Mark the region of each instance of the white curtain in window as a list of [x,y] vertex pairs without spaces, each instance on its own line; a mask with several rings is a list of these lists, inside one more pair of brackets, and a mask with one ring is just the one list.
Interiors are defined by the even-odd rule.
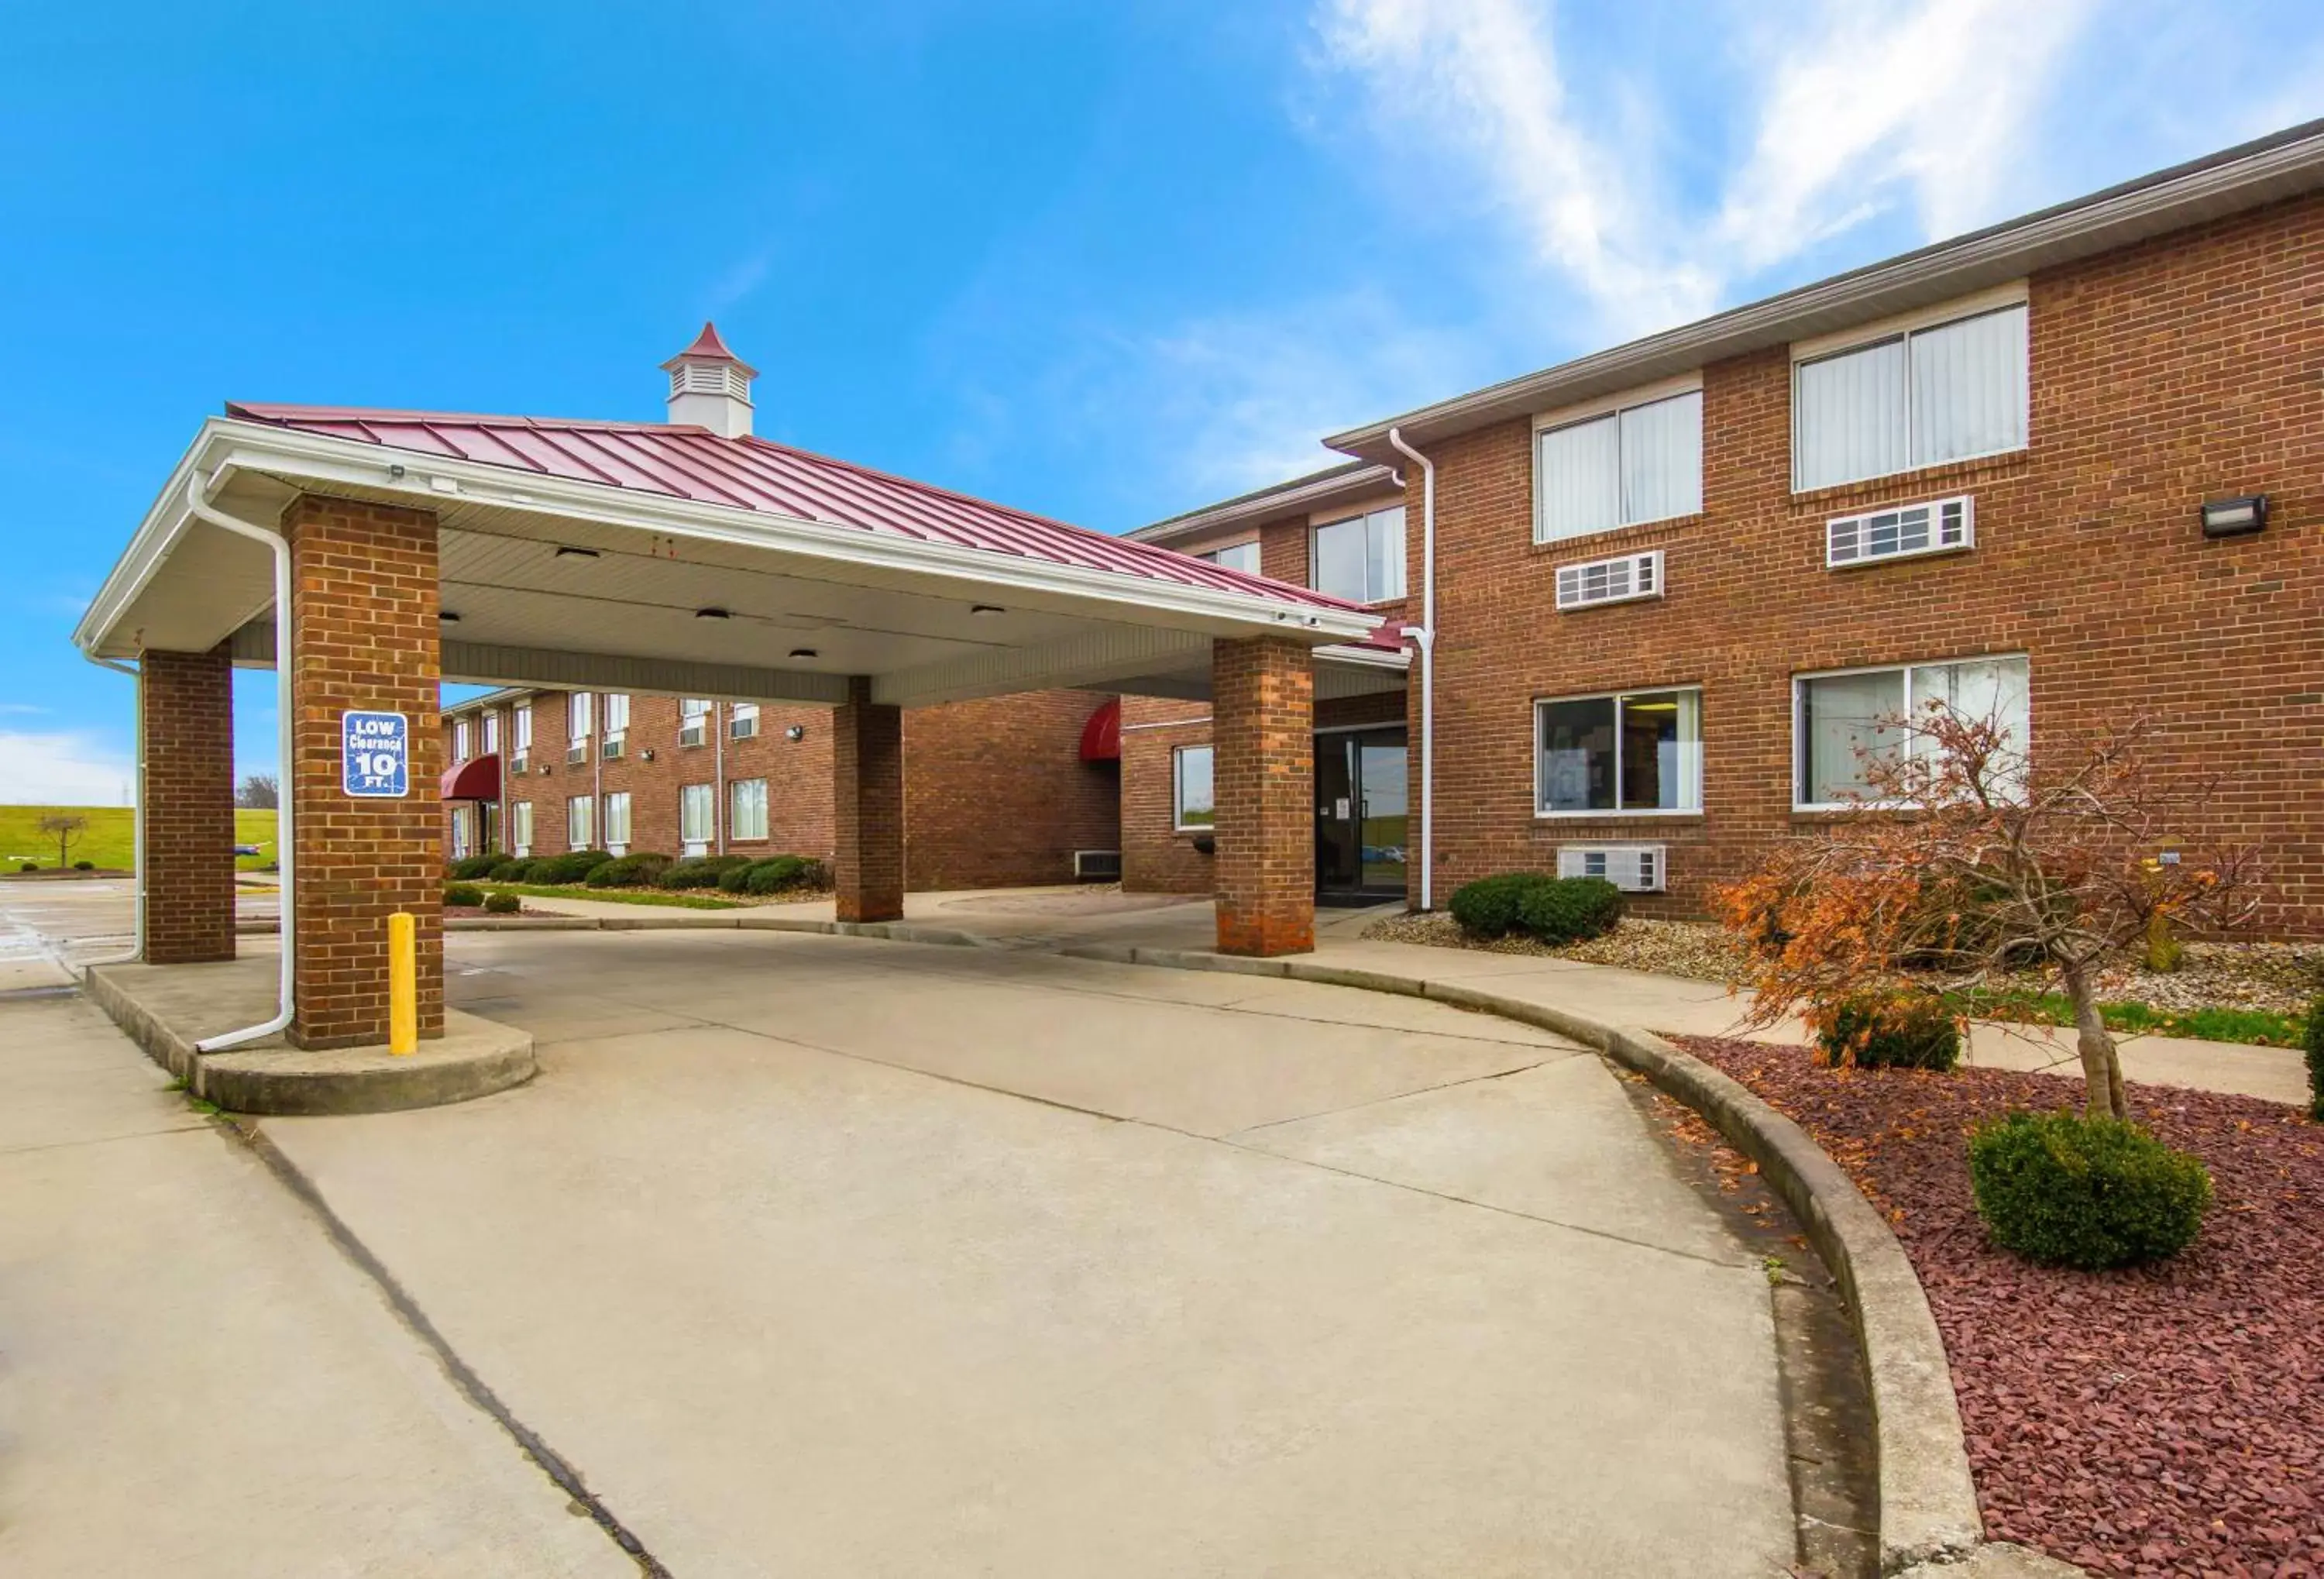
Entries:
[[1701,510],[1702,445],[1701,392],[1692,392],[1625,410],[1618,419],[1623,523],[1652,522],[1696,513]]
[[631,796],[629,792],[614,792],[604,796],[604,837],[608,844],[627,845],[631,839]]
[[713,815],[715,790],[712,785],[706,783],[681,786],[680,839],[694,843],[708,842],[713,836]]
[[533,804],[528,801],[515,803],[512,808],[512,842],[518,854],[529,854],[533,836]]
[[1909,466],[1905,414],[1905,345],[1901,337],[1798,365],[1795,379],[1794,457],[1796,488],[1805,491],[1904,470]]
[[530,749],[532,740],[532,709],[529,706],[517,708],[512,715],[512,751],[521,753]]
[[1406,591],[1406,512],[1401,505],[1371,512],[1366,519],[1366,578],[1368,590],[1366,601],[1386,601],[1404,597]]
[[2028,662],[2023,658],[1981,660],[1916,668],[1912,672],[1912,703],[1916,717],[1933,703],[1941,704],[1967,720],[1980,722],[1992,719],[1999,723],[2019,750],[2024,749],[2030,720]]
[[586,796],[567,799],[567,846],[574,850],[586,850],[594,845],[594,801]]
[[768,836],[767,780],[735,780],[730,787],[731,810],[730,837],[739,840],[762,840]]
[[1824,677],[1802,682],[1801,722],[1804,738],[1804,757],[1801,801],[1809,804],[1830,804],[1866,791],[1865,769],[1868,757],[1895,752],[1899,743],[1899,732],[1879,721],[1902,716],[1905,706],[1904,670],[1894,669],[1873,673]]
[[1609,529],[1619,524],[1621,509],[1618,419],[1611,415],[1546,431],[1539,435],[1536,476],[1540,498],[1539,540],[1546,541]]
[[1918,466],[2021,448],[2026,441],[2026,309],[2016,306],[1917,332],[1911,339],[1913,465]]
[[606,694],[604,704],[604,726],[606,734],[614,734],[625,732],[630,717],[630,697],[626,694]]
[[575,693],[568,697],[569,738],[575,742],[582,742],[592,733],[592,693]]

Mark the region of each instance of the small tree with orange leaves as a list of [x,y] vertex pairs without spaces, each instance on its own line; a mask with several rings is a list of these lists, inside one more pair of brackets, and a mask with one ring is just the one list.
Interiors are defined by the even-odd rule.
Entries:
[[1844,998],[1873,991],[1905,994],[1969,990],[2034,969],[2071,1002],[2090,1115],[2127,1118],[2118,1055],[2098,1007],[2099,973],[2162,925],[2198,936],[2230,931],[2249,922],[2255,863],[2247,848],[2195,849],[2185,840],[2208,790],[2164,786],[2141,752],[2150,732],[2144,720],[2033,760],[1997,716],[1971,717],[1935,702],[1913,718],[1881,721],[1895,747],[1862,757],[1862,789],[1827,825],[1775,850],[1755,873],[1717,894],[1723,918],[1749,945],[1742,983],[1756,993],[1748,1022],[1766,1027],[1798,1011],[1821,1033]]

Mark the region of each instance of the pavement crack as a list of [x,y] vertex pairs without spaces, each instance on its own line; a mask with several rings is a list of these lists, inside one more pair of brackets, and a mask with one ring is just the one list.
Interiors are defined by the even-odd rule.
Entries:
[[308,1176],[254,1124],[220,1120],[213,1124],[244,1145],[319,1222],[336,1248],[375,1285],[394,1317],[433,1354],[444,1374],[470,1404],[499,1425],[537,1467],[634,1561],[645,1579],[671,1579],[669,1571],[587,1485],[580,1471],[521,1420],[465,1360],[395,1277],[334,1209]]
[[102,1136],[86,1137],[76,1140],[34,1143],[11,1147],[0,1147],[0,1158],[101,1145],[198,1131],[211,1127],[208,1120],[195,1119],[187,1122]]
[[1328,1108],[1248,1126],[1222,1138],[1231,1143],[1240,1143],[1240,1138],[1284,1126],[1343,1113],[1353,1113],[1419,1096],[1506,1079],[1582,1053],[1578,1048],[1555,1058],[1539,1058],[1512,1067],[1372,1098],[1338,1107]]

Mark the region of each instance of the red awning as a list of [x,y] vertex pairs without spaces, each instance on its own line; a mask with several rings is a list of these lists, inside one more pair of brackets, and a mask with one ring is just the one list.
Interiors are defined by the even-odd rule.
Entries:
[[1079,756],[1084,762],[1119,761],[1120,757],[1121,709],[1119,697],[1107,702],[1091,715],[1084,725],[1080,741]]
[[501,797],[502,776],[500,756],[496,753],[488,753],[471,760],[446,771],[441,778],[440,798],[445,800],[497,801]]

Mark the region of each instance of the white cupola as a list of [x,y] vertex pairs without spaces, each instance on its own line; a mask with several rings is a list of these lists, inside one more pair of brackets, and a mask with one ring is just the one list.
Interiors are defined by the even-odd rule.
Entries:
[[668,407],[669,423],[699,425],[722,437],[733,439],[751,435],[752,420],[751,387],[757,371],[742,362],[726,347],[713,324],[706,322],[694,344],[661,365],[670,375]]

